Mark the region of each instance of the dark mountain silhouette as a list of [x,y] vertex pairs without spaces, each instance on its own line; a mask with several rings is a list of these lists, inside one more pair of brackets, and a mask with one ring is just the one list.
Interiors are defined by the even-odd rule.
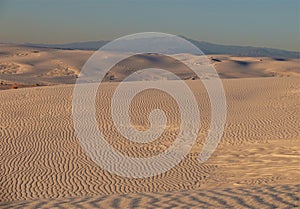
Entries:
[[[280,59],[291,58],[300,58],[300,52],[290,51],[278,49],[270,48],[259,47],[245,46],[236,46],[216,44],[211,43],[202,41],[198,41],[194,40],[181,36],[183,38],[191,42],[204,52],[206,54],[227,54],[237,56],[261,57],[271,57]],[[96,50],[108,43],[110,41],[90,41],[86,42],[79,42],[63,44],[33,44],[29,43],[25,44],[26,46],[41,47],[61,49],[67,49],[92,50]]]

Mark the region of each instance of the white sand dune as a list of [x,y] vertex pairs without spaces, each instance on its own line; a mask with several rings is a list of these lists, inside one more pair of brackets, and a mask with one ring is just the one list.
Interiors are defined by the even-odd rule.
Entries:
[[[73,50],[66,50],[43,48],[38,48],[4,44],[0,44],[0,81],[6,84],[29,85],[43,85],[70,84],[74,83],[82,67],[87,60],[93,53],[93,51]],[[262,77],[277,77],[300,76],[300,59],[277,59],[262,57],[234,57],[227,55],[208,55],[208,57],[215,66],[221,78],[239,78]],[[121,81],[132,72],[136,69],[150,66],[163,68],[167,70],[171,70],[183,79],[190,79],[196,76],[182,64],[167,57],[159,57],[156,55],[139,55],[121,62],[112,69],[106,77],[106,80],[113,81]],[[185,55],[181,55],[191,62],[193,62],[193,58]],[[0,89],[9,88],[2,85]]]
[[[201,116],[201,128],[195,145],[187,157],[171,170],[158,176],[141,179],[132,179],[114,175],[102,169],[93,162],[82,149],[73,127],[71,114],[73,85],[65,85],[7,90],[0,92],[0,137],[1,141],[0,152],[0,208],[48,207],[67,208],[77,207],[104,208],[152,208],[175,207],[244,208],[248,207],[261,208],[286,208],[299,207],[300,139],[300,89],[299,76],[286,77],[230,79],[223,80],[228,106],[228,116],[222,140],[212,157],[204,164],[199,163],[198,158],[209,129],[210,117],[210,108],[207,94],[199,81],[186,81],[195,94]],[[101,83],[96,103],[99,127],[106,134],[107,140],[114,148],[130,156],[142,157],[160,153],[171,144],[177,132],[178,123],[177,119],[178,110],[171,97],[155,90],[142,93],[133,101],[130,113],[133,125],[142,130],[149,128],[145,114],[157,105],[166,111],[170,120],[167,129],[159,139],[147,145],[136,144],[121,137],[115,128],[109,115],[110,99],[118,83]],[[237,59],[242,62],[250,62],[254,65],[260,65],[252,58],[227,58],[230,63]],[[37,56],[36,53],[29,55],[20,51],[18,56]],[[261,62],[274,62],[266,59]]]
[[[201,117],[201,125],[197,140],[190,153],[176,166],[165,173],[152,177],[141,179],[131,179],[112,174],[96,165],[83,150],[74,129],[72,118],[72,95],[75,82],[81,68],[93,51],[67,50],[26,47],[14,45],[0,44],[0,89],[9,89],[0,92],[0,208],[172,208],[287,208],[300,207],[299,197],[300,131],[300,59],[277,59],[262,57],[236,57],[225,55],[212,55],[208,56],[220,75],[225,89],[228,108],[226,125],[221,142],[209,160],[202,165],[198,159],[210,127],[210,107],[208,95],[200,81],[190,80],[196,76],[179,62],[152,54],[135,56],[121,62],[113,68],[105,78],[107,82],[102,83],[97,94],[96,109],[98,126],[112,147],[125,155],[133,157],[149,157],[161,153],[171,145],[179,132],[180,114],[176,102],[167,94],[153,89],[142,92],[133,99],[130,108],[131,123],[137,130],[146,130],[151,126],[147,116],[155,107],[166,111],[167,125],[161,137],[148,144],[143,144],[132,142],[122,137],[114,125],[110,112],[111,98],[120,81],[135,70],[150,66],[163,68],[173,72],[183,79],[193,91],[197,100]],[[197,61],[190,55],[178,55],[197,65]],[[28,86],[47,85],[42,87],[15,89]],[[110,161],[114,159],[104,159]]]
[[263,57],[234,57],[226,55],[216,55],[214,56],[210,56],[218,72],[222,78],[235,78],[258,77],[272,77],[295,76],[300,76],[300,67],[299,69],[300,59],[279,59]]
[[30,85],[35,84],[46,85],[68,83],[74,83],[77,75],[78,75],[82,66],[93,52],[89,51],[64,50],[41,48],[35,48],[4,44],[0,44],[0,80],[9,83],[29,84]]

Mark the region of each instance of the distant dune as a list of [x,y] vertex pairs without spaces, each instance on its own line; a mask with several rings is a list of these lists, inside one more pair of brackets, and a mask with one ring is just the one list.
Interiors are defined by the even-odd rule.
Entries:
[[[64,84],[70,84],[74,83],[83,65],[93,53],[93,51],[75,50],[66,50],[43,48],[39,48],[2,44],[0,50],[0,82],[7,85],[0,85],[0,89],[12,88],[13,84],[17,84],[17,86],[47,85]],[[265,77],[300,76],[300,59],[291,59],[260,57],[242,57],[227,55],[207,55],[217,70],[221,78],[240,78]],[[180,63],[171,60],[165,57],[158,59],[157,55],[149,55],[147,56],[136,56],[120,63],[113,68],[106,77],[105,81],[121,81],[136,68],[140,68],[152,66],[155,67],[164,67],[178,74],[183,80],[195,78],[195,74],[192,73]],[[193,61],[187,54],[186,59]]]

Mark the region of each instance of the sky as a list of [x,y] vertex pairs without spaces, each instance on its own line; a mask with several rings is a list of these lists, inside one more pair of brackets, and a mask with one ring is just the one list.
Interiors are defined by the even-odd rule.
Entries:
[[143,32],[162,32],[180,35],[197,40],[210,42],[219,44],[267,47],[296,51],[300,51],[300,0],[183,0],[69,0],[0,0],[0,43],[64,43],[103,40],[110,40],[134,33]]

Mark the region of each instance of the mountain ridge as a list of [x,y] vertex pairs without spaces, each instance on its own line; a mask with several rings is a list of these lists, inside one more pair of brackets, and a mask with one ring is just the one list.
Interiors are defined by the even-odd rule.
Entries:
[[[263,57],[284,58],[284,59],[289,58],[300,58],[300,52],[295,51],[291,51],[280,49],[261,47],[246,46],[226,45],[218,44],[202,41],[193,40],[183,36],[179,36],[189,41],[199,48],[205,54],[227,54],[235,56]],[[102,40],[98,41],[76,42],[62,44],[40,44],[26,43],[22,45],[33,47],[54,48],[58,49],[77,50],[97,50],[101,47],[110,42],[111,41],[107,41]]]

